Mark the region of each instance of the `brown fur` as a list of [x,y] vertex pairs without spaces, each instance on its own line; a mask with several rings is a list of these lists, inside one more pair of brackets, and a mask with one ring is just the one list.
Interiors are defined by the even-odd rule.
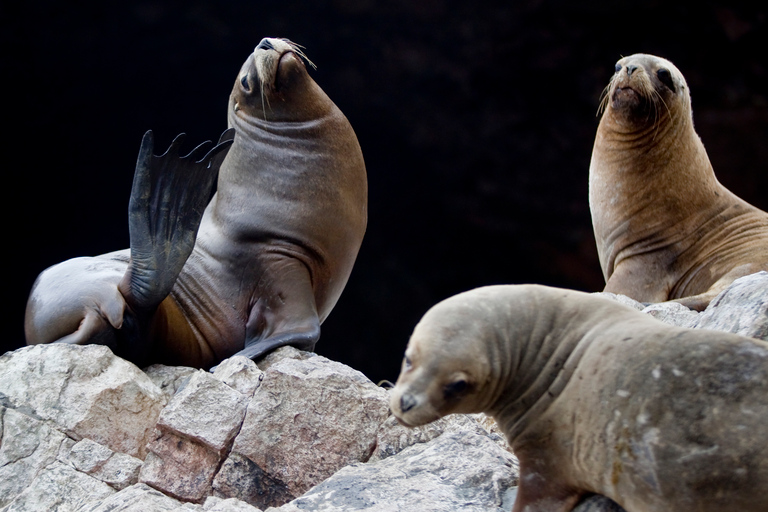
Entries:
[[432,307],[417,325],[408,344],[402,369],[389,401],[392,412],[404,425],[418,426],[452,413],[487,413],[494,417],[520,461],[520,484],[513,512],[568,512],[585,494],[599,493],[612,499],[628,512],[711,511],[755,512],[768,510],[768,356],[768,343],[726,333],[673,327],[607,299],[573,291],[534,285],[488,286],[454,296]]
[[618,60],[617,69],[606,90],[601,106],[604,112],[597,131],[590,168],[589,200],[598,252],[606,283],[604,291],[626,295],[645,303],[675,300],[700,311],[736,278],[768,268],[768,215],[737,197],[717,181],[702,142],[694,130],[689,90],[684,78],[673,64],[659,57],[638,54]]

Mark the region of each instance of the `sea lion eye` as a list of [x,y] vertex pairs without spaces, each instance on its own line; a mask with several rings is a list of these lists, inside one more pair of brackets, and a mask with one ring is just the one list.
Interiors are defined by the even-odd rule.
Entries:
[[676,90],[671,74],[668,69],[664,68],[660,68],[656,73],[659,80],[673,92],[676,92]]
[[445,386],[444,391],[444,396],[447,398],[455,398],[462,393],[467,390],[468,386],[467,381],[461,379],[450,383]]
[[240,80],[240,82],[242,87],[248,92],[250,92],[250,86],[248,82],[248,74],[243,74]]
[[404,366],[405,369],[407,370],[411,368],[412,364],[411,360],[406,356],[405,356],[403,360]]
[[617,63],[615,66],[615,72],[617,73],[622,70],[622,65]]

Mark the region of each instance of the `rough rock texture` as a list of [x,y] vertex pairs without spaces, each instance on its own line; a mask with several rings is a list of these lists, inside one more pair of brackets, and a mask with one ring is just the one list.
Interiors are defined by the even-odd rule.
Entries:
[[[233,451],[237,464],[227,464],[227,471],[233,471],[235,466],[251,468],[244,459],[248,459],[281,488],[281,494],[296,497],[350,463],[368,460],[375,447],[378,428],[388,415],[388,396],[386,391],[376,386],[362,374],[350,368],[322,357],[304,359],[285,358],[269,366],[265,373],[263,381],[250,402],[242,429],[234,442]],[[235,489],[220,479],[216,484],[218,492],[227,498],[225,489]],[[269,498],[255,501],[258,506],[275,505],[277,500]],[[238,492],[237,497],[246,497]],[[256,497],[248,496],[249,501]]]
[[[228,512],[367,511],[510,510],[516,496],[517,462],[493,420],[485,415],[453,415],[413,430],[402,426],[387,412],[388,390],[375,385],[359,372],[315,354],[284,347],[255,362],[238,356],[222,362],[212,374],[188,368],[154,365],[142,371],[100,346],[47,345],[23,348],[0,357],[0,512],[23,511],[131,512],[198,511]],[[737,280],[702,313],[692,312],[673,302],[644,305],[623,296],[601,294],[671,324],[733,332],[768,340],[768,273],[763,272]],[[576,507],[575,512],[621,512],[621,507],[601,496],[591,496]]]
[[410,447],[390,458],[373,463],[348,465],[330,478],[280,510],[281,512],[300,511],[326,512],[361,510],[381,512],[398,510],[428,512],[480,511],[510,510],[513,503],[509,492],[517,482],[517,462],[512,454],[501,448],[485,435],[468,431],[445,433],[429,442]]
[[146,375],[132,364],[113,355],[107,347],[98,345],[80,346],[54,344],[46,346],[29,346],[0,356],[0,397],[9,407],[27,409],[32,414],[45,420],[50,420],[61,426],[64,432],[76,439],[89,438],[120,452],[126,453],[143,459],[146,453],[146,444],[156,420],[166,401],[165,397]]

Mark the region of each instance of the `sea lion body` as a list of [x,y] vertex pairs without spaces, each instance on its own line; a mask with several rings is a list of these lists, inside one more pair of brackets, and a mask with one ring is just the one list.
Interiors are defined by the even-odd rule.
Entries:
[[391,395],[390,408],[402,423],[415,427],[448,414],[486,412],[495,418],[521,463],[520,484],[514,512],[569,512],[583,496],[593,493],[607,496],[630,512],[687,510],[694,511],[768,511],[768,351],[768,343],[727,333],[672,327],[622,305],[584,293],[534,285],[483,287],[452,297],[431,308],[416,327],[407,347],[403,368]]
[[738,277],[768,269],[768,215],[734,195],[717,181],[704,146],[694,130],[689,90],[682,73],[666,59],[638,53],[619,60],[603,101],[605,110],[598,127],[590,166],[589,201],[599,258],[606,282],[604,291],[626,295],[645,303],[676,300],[693,309],[703,310],[711,299]]
[[158,309],[151,324],[152,361],[207,368],[236,353],[254,358],[286,343],[310,351],[319,337],[320,325],[336,303],[348,279],[364,234],[367,220],[367,181],[362,153],[354,133],[345,116],[308,75],[299,48],[285,39],[263,39],[243,66],[235,82],[228,106],[228,125],[235,130],[234,142],[220,168],[217,190],[202,216],[195,244],[169,294]]

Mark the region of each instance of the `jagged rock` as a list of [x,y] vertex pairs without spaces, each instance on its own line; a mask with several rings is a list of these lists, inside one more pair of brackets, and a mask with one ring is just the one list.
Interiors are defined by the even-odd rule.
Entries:
[[176,393],[170,402],[163,410],[158,419],[155,439],[148,446],[150,452],[142,469],[139,480],[180,499],[187,501],[202,502],[206,496],[210,495],[213,479],[232,440],[242,424],[249,397],[234,389],[207,372],[197,370]]
[[465,431],[445,434],[429,442],[412,446],[393,456],[373,463],[358,463],[347,466],[299,498],[280,508],[276,512],[344,512],[362,510],[369,512],[387,512],[399,510],[426,512],[454,512],[458,510],[466,512],[511,511],[514,494],[509,492],[517,482],[516,461],[509,452],[501,448],[486,435]]
[[246,457],[236,452],[232,452],[224,462],[213,482],[214,495],[218,497],[235,497],[250,504],[261,504],[258,506],[268,506],[268,504],[282,504],[294,498],[283,482],[274,479],[267,474],[255,463]]
[[261,510],[235,498],[222,499],[215,497],[208,497],[202,507],[202,510],[209,512],[262,512]]
[[396,454],[410,446],[421,443],[425,443],[447,432],[461,432],[466,431],[478,434],[486,434],[498,445],[506,450],[510,450],[505,438],[496,425],[493,419],[483,414],[472,415],[452,414],[441,418],[431,423],[413,428],[404,426],[398,423],[395,417],[390,415],[382,424],[378,431],[376,447],[368,462],[381,460]]
[[95,501],[101,501],[116,492],[112,487],[92,477],[78,471],[66,464],[59,461],[54,461],[40,472],[23,492],[18,495],[3,512],[38,512],[43,511],[72,512],[78,510],[82,505]]
[[0,422],[2,422],[2,435],[0,443],[0,508],[7,506],[20,494],[24,491],[41,471],[56,460],[62,445],[68,438],[62,433],[52,428],[45,422],[12,409],[0,406]]
[[768,341],[768,272],[762,271],[736,280],[713,300],[704,312],[700,313],[691,326],[695,328],[717,330],[734,333],[763,340]]
[[216,367],[213,376],[229,386],[250,398],[261,383],[264,377],[264,372],[256,366],[252,360],[243,356],[234,356],[224,361]]
[[83,506],[76,510],[76,512],[171,512],[181,507],[182,503],[144,484],[139,483],[126,488],[112,495],[106,499],[100,500],[94,500],[90,503]]
[[168,366],[159,364],[155,364],[143,369],[146,375],[154,382],[167,398],[166,402],[169,402],[176,392],[191,375],[198,370],[190,367],[178,366]]
[[114,452],[107,447],[88,439],[84,439],[73,445],[65,459],[77,470],[92,476],[116,489],[120,490],[137,483],[142,461],[126,454]]
[[289,359],[306,360],[317,356],[318,355],[312,352],[303,351],[291,346],[284,346],[266,354],[256,361],[258,368],[265,371],[274,364],[284,359]]
[[113,355],[107,347],[98,345],[82,346],[63,344],[29,346],[4,354],[0,360],[0,398],[9,408],[24,408],[42,419],[50,420],[61,426],[64,432],[77,440],[88,438],[105,445],[115,451],[126,453],[143,459],[146,453],[145,447],[161,409],[166,403],[166,398],[149,377],[132,364]]
[[[388,415],[387,391],[376,386],[360,372],[320,356],[305,359],[283,358],[269,366],[265,373],[265,377],[250,403],[243,426],[234,443],[231,457],[239,456],[252,462],[274,483],[275,488],[256,501],[254,496],[232,495],[262,508],[282,503],[276,500],[281,496],[296,497],[347,464],[368,459],[375,448],[377,431]],[[249,469],[242,459],[234,459],[223,473],[235,481],[254,480],[247,475],[236,475],[236,468]],[[229,492],[237,487],[221,477],[214,484],[218,496],[230,498]]]
[[632,308],[638,310],[642,310],[647,306],[629,297],[624,295],[607,292],[596,292],[592,294],[598,296],[614,301]]
[[641,311],[665,323],[687,328],[691,327],[699,315],[699,313],[677,302],[652,303]]
[[220,454],[224,452],[239,429],[245,415],[249,397],[229,386],[209,373],[199,370],[193,374],[182,388],[177,391],[173,398],[162,411],[157,420],[157,428],[165,432],[169,432],[196,441]]

